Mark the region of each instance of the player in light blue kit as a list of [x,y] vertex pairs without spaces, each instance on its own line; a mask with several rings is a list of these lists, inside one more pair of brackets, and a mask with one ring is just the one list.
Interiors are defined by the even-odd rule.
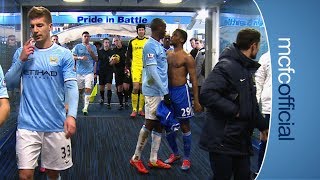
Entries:
[[166,23],[162,19],[156,18],[152,20],[150,27],[151,27],[152,35],[146,43],[143,50],[143,59],[142,92],[145,97],[145,124],[140,130],[135,152],[130,160],[130,164],[137,169],[139,173],[145,174],[149,172],[144,166],[141,159],[141,154],[144,147],[147,142],[148,136],[152,130],[151,139],[152,137],[151,150],[148,166],[153,167],[167,169],[171,168],[171,166],[158,159],[157,156],[161,141],[162,128],[160,122],[156,116],[156,111],[159,104],[164,97],[166,103],[170,105],[170,101],[168,87],[168,77],[167,73],[168,67],[166,56],[164,49],[159,41],[164,37],[166,30]]
[[0,127],[2,126],[5,121],[8,117],[10,113],[10,106],[8,98],[8,94],[4,77],[3,71],[1,65],[0,66]]
[[[59,171],[70,168],[73,164],[72,159],[71,142],[70,137],[76,132],[76,121],[78,98],[78,89],[76,79],[76,74],[73,69],[74,63],[73,57],[70,51],[50,41],[50,32],[52,29],[52,19],[50,11],[43,7],[32,7],[28,13],[28,17],[30,20],[30,29],[33,36],[24,44],[22,49],[16,50],[20,52],[19,59],[14,60],[15,63],[10,68],[5,77],[8,87],[16,86],[22,77],[22,91],[16,136],[16,153],[20,179],[33,179],[35,169],[39,155],[41,154],[42,167],[46,168],[46,171],[49,179],[60,179]],[[66,117],[65,105],[65,101],[70,106]],[[32,38],[35,42],[35,45],[31,44]]]
[[86,31],[82,33],[82,43],[78,44],[74,47],[72,51],[74,58],[76,61],[76,63],[77,81],[80,95],[82,96],[83,92],[83,89],[85,89],[84,92],[85,93],[84,98],[84,107],[82,111],[84,115],[88,115],[88,109],[91,91],[93,87],[94,79],[94,62],[98,62],[98,55],[97,51],[96,46],[93,45],[89,43],[90,39],[90,34]]

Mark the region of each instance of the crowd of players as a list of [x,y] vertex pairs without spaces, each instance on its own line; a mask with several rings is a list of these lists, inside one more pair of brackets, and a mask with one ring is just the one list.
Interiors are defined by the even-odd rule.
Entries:
[[[251,137],[253,128],[257,127],[261,132],[262,141],[266,142],[268,127],[259,110],[252,78],[259,65],[254,59],[259,50],[260,33],[253,29],[244,29],[239,32],[235,43],[223,51],[218,63],[206,79],[202,81],[201,93],[198,83],[199,75],[205,76],[202,69],[204,57],[203,44],[202,40],[190,39],[201,45],[194,48],[190,54],[186,52],[183,47],[188,38],[186,31],[176,28],[171,37],[166,34],[166,23],[161,19],[155,17],[150,24],[151,34],[149,38],[145,37],[145,25],[139,24],[136,28],[138,36],[130,41],[127,47],[118,36],[113,39],[115,47],[110,49],[110,39],[105,38],[100,49],[90,43],[90,34],[86,31],[82,33],[82,42],[76,45],[71,51],[59,45],[57,36],[49,37],[52,29],[52,19],[50,11],[43,7],[32,7],[28,14],[32,37],[14,52],[12,65],[6,74],[0,73],[1,90],[0,99],[1,106],[0,123],[8,117],[10,110],[5,80],[8,88],[18,87],[21,83],[22,91],[18,119],[16,153],[20,179],[33,179],[34,169],[37,165],[39,155],[41,154],[41,166],[45,168],[49,179],[60,179],[59,171],[67,169],[73,165],[70,137],[75,133],[77,112],[79,100],[83,100],[82,114],[88,115],[89,103],[96,75],[100,86],[100,104],[105,104],[105,86],[107,86],[107,108],[111,108],[112,85],[113,73],[116,81],[116,92],[119,102],[119,111],[129,106],[128,100],[131,95],[132,111],[129,117],[134,118],[138,115],[145,117],[145,122],[139,132],[136,148],[132,157],[129,162],[139,172],[145,174],[149,172],[141,160],[141,155],[150,133],[151,135],[151,150],[148,166],[152,168],[171,169],[170,165],[182,157],[181,170],[189,170],[191,166],[190,154],[191,146],[191,137],[190,118],[197,112],[201,112],[205,106],[208,110],[207,121],[200,140],[200,146],[209,152],[210,162],[215,179],[230,179],[232,175],[238,179],[250,179],[250,167]],[[163,129],[166,133],[166,138],[173,153],[164,161],[157,158]],[[163,124],[177,120],[183,135],[183,155],[179,154],[176,140],[176,132],[179,128],[174,128]],[[188,83],[188,75],[192,86],[193,99],[191,99]],[[195,62],[199,54],[202,58],[202,65]],[[168,119],[170,113],[174,114],[172,119]]]

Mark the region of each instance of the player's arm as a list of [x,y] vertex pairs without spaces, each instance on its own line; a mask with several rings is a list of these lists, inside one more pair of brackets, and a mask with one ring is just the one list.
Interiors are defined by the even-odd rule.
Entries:
[[65,98],[66,98],[65,103],[66,104],[68,105],[68,110],[66,119],[64,123],[64,130],[67,138],[71,137],[76,131],[76,122],[78,103],[78,99],[79,95],[77,83],[75,80],[67,80],[69,81],[65,81],[65,87],[66,91]]
[[10,106],[8,98],[0,98],[0,127],[4,124],[5,120],[9,117],[10,111]]
[[126,65],[129,69],[131,67],[132,57],[132,41],[134,40],[130,40],[127,50],[126,55],[127,59],[126,57]]
[[189,56],[186,56],[186,64],[187,70],[189,74],[191,83],[192,84],[192,88],[194,99],[194,108],[196,112],[198,112],[202,111],[202,108],[199,102],[198,91],[199,90],[198,87],[196,73],[196,63],[192,56],[191,55],[187,55]]
[[71,53],[66,53],[61,63],[63,63],[61,65],[63,74],[64,82],[64,87],[66,91],[65,94],[65,104],[68,104],[69,107],[67,115],[76,118],[77,116],[77,112],[79,95],[77,82],[76,73],[73,69],[74,61]]
[[71,137],[75,132],[76,130],[76,124],[75,120],[77,116],[78,103],[79,97],[78,87],[76,79],[76,72],[73,70],[74,62],[73,58],[71,53],[66,53],[66,54],[63,60],[62,68],[64,80],[65,98],[65,104],[69,106],[68,107],[67,117],[64,123],[64,128],[66,135],[67,138]]
[[67,116],[70,116],[76,119],[77,115],[78,103],[78,97],[79,95],[77,83],[75,80],[69,80],[64,83],[66,91],[66,96],[65,94],[66,99],[65,103],[68,104],[69,108],[68,111]]
[[91,45],[87,45],[87,49],[89,53],[93,60],[97,62],[98,60],[98,56],[96,47],[95,47],[93,44],[91,48]]
[[218,111],[224,114],[232,115],[235,117],[239,112],[239,105],[237,102],[238,94],[237,93],[225,95],[225,93],[230,91],[230,87],[232,87],[229,80],[231,72],[233,71],[233,65],[227,61],[222,61],[220,60],[215,66],[213,70],[209,74],[202,86],[201,89],[200,97],[199,97],[201,105],[207,108],[211,111]]
[[9,70],[8,71],[5,76],[6,84],[7,82],[7,87],[11,88],[18,87],[20,82],[20,79],[21,77],[24,64],[28,59],[29,55],[31,55],[34,51],[34,47],[31,43],[30,44],[31,40],[30,38],[23,46],[22,48],[17,49],[14,55],[13,63]]
[[73,55],[73,57],[76,63],[77,60],[81,60],[81,57],[78,55],[77,44],[71,51]]
[[1,66],[0,67],[0,127],[2,126],[5,121],[9,116],[10,112],[10,105],[9,103],[7,89],[4,82],[3,76],[3,72]]
[[149,47],[151,46],[146,47],[145,45],[145,47],[143,50],[143,59],[146,63],[145,62],[146,66],[143,68],[145,68],[147,73],[150,77],[150,79],[153,79],[153,82],[155,86],[159,89],[162,95],[165,95],[169,93],[167,88],[163,87],[163,84],[158,73],[157,66],[156,55],[156,51],[154,47]]
[[157,72],[157,65],[155,64],[150,64],[145,67],[147,72],[151,77],[154,81],[155,86],[159,89],[162,95],[164,95],[168,94],[168,89],[167,89],[164,87],[163,87],[159,74]]
[[72,50],[73,58],[75,61],[75,65],[76,63],[76,61],[79,60],[88,60],[88,57],[86,56],[80,56],[78,50],[78,45],[76,45]]
[[259,63],[260,61],[261,65],[258,69],[255,74],[256,90],[256,96],[258,103],[259,103],[261,99],[261,95],[263,90],[263,87],[265,83],[267,75],[266,66],[265,68],[265,63],[263,62],[264,60],[260,58]]
[[202,51],[204,51],[202,50],[200,51],[199,51],[195,58],[196,64],[196,77],[200,77],[201,75],[202,66],[205,58],[205,56],[204,56]]

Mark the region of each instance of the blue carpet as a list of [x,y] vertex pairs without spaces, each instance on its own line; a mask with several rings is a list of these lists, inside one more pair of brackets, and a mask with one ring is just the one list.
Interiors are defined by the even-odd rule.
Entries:
[[[204,114],[202,113],[191,120],[192,136],[192,143],[191,158],[192,166],[190,170],[186,172],[180,170],[181,162],[174,163],[172,169],[167,170],[151,169],[150,174],[144,175],[138,174],[136,170],[129,164],[129,160],[134,152],[139,131],[143,123],[144,119],[140,116],[135,119],[129,119],[130,109],[118,111],[118,104],[112,104],[112,110],[107,109],[105,105],[95,103],[90,105],[89,110],[89,116],[82,116],[81,109],[79,105],[79,115],[77,121],[77,132],[72,138],[72,151],[74,166],[66,171],[61,172],[62,179],[84,179],[88,180],[105,179],[186,179],[194,180],[199,179],[207,179],[212,176],[207,153],[198,147],[199,137],[202,127],[204,119]],[[0,179],[18,179],[18,175],[15,157],[15,120],[17,113],[13,113],[8,121],[10,128],[6,127],[7,132],[0,139],[5,139],[5,143],[0,143]],[[164,160],[168,157],[171,151],[163,135],[158,157]],[[145,166],[150,154],[150,138],[144,150],[142,156]],[[35,175],[35,179],[46,179],[45,174],[41,173],[36,168]],[[182,136],[179,132],[177,140],[179,151],[182,152]],[[252,169],[256,171],[257,151],[252,158]]]

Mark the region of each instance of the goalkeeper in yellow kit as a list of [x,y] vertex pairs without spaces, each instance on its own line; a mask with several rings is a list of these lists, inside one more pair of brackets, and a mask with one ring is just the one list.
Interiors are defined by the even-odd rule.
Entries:
[[[145,37],[145,25],[143,24],[138,24],[136,27],[137,32],[138,36],[131,40],[130,40],[127,53],[128,60],[131,61],[131,72],[133,85],[133,89],[131,97],[132,101],[132,108],[133,110],[130,116],[131,118],[135,118],[138,113],[140,116],[144,116],[143,108],[144,106],[144,97],[142,94],[142,76],[143,62],[142,58],[143,48],[148,38]],[[139,106],[138,104],[139,101]]]

